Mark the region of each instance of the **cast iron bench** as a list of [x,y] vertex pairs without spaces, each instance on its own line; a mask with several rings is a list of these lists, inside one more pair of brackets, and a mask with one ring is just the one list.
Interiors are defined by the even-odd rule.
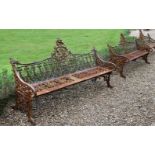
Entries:
[[21,110],[27,113],[28,121],[35,125],[35,123],[32,118],[32,101],[35,97],[56,91],[63,88],[91,79],[92,81],[96,81],[98,77],[103,77],[106,82],[108,87],[113,88],[110,84],[110,76],[112,72],[116,67],[114,63],[104,61],[98,56],[95,49],[90,53],[84,54],[73,54],[69,51],[61,40],[56,40],[56,46],[53,51],[51,57],[48,58],[42,61],[27,64],[23,64],[17,61],[10,59],[11,64],[13,69],[16,86],[16,105],[12,108]]
[[139,30],[139,39],[140,39],[144,41],[145,41],[145,42],[151,49],[155,49],[155,40],[151,37],[149,33],[148,32],[147,36],[144,36],[143,32],[141,31],[143,30]]
[[121,77],[126,78],[126,77],[123,73],[123,69],[125,64],[131,61],[134,61],[138,59],[138,58],[142,58],[148,65],[149,63],[147,58],[150,52],[150,47],[141,40],[140,39],[136,39],[132,41],[127,41],[127,40],[122,33],[120,36],[120,44],[117,46],[113,47],[109,45],[108,46],[110,55],[110,59],[109,61],[113,63],[117,66],[117,70],[119,71]]

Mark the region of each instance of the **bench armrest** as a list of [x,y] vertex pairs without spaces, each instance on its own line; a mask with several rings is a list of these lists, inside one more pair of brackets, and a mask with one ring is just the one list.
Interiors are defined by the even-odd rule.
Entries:
[[[154,50],[147,44],[149,43],[142,41],[144,40],[137,39],[135,40],[137,49],[140,50],[144,51],[145,50],[148,52],[152,52]],[[139,42],[140,40],[140,44]]]
[[126,64],[124,63],[128,63],[126,62],[130,61],[128,58],[122,55],[116,55],[118,56],[114,56],[110,57],[109,61],[115,64],[117,69],[118,69],[123,66]]
[[117,66],[113,63],[108,61],[100,60],[103,62],[103,66],[106,66],[110,68],[111,69],[116,70],[117,68]]
[[121,65],[123,65],[130,60],[125,56],[121,55],[115,53],[114,48],[112,46],[108,45],[110,55],[110,59],[109,60],[117,66],[118,69]]
[[16,73],[16,78],[15,76],[16,84],[16,88],[18,88],[17,91],[19,91],[25,94],[30,93],[31,93],[32,96],[35,96],[36,94],[35,88],[33,86],[26,82],[21,79],[18,73]]
[[100,57],[97,53],[96,49],[94,48],[92,51],[94,55],[95,61],[97,66],[107,67],[113,70],[116,70],[116,65],[115,64],[111,62],[105,61],[101,58]]
[[30,96],[31,96],[31,97],[36,95],[36,92],[33,86],[23,80],[20,76],[16,68],[16,64],[18,64],[18,62],[13,60],[14,59],[10,59],[10,63],[11,63],[14,75],[16,86],[16,92],[20,93],[21,94],[26,94]]

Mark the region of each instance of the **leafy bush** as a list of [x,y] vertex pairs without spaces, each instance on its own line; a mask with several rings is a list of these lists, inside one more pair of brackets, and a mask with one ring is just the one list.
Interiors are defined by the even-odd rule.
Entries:
[[3,99],[9,97],[9,95],[13,94],[14,92],[14,82],[13,77],[11,73],[9,74],[7,70],[5,68],[0,74],[0,99]]

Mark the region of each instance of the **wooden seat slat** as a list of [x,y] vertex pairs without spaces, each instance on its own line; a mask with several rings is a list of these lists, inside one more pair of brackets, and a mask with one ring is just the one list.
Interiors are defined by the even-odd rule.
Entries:
[[[95,67],[93,68],[88,70],[77,72],[73,74],[64,76],[50,81],[50,80],[45,82],[41,84],[36,85],[35,83],[35,86],[36,90],[38,89],[42,89],[39,91],[37,91],[37,96],[38,96],[48,93],[58,90],[71,85],[81,82],[86,80],[91,79],[95,77],[99,76],[112,72],[112,69],[100,67]],[[61,81],[62,78],[67,78],[68,80],[68,82],[66,81],[58,83],[57,85],[49,88],[48,87],[42,88],[41,87],[46,85],[46,86],[50,83],[54,82],[56,81],[54,80]],[[78,78],[78,74],[79,75],[82,74],[87,74],[84,77],[80,78]],[[90,72],[93,71],[97,71],[93,73]]]
[[144,51],[140,51],[139,50],[126,54],[122,55],[126,57],[131,61],[134,60],[147,54],[149,52]]

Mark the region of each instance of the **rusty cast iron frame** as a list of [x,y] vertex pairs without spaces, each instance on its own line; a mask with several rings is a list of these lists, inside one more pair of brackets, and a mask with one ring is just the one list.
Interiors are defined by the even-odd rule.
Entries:
[[66,87],[83,81],[91,79],[95,82],[98,77],[103,77],[106,82],[108,87],[113,88],[110,84],[110,76],[112,71],[116,69],[116,65],[114,63],[110,62],[103,61],[97,54],[96,49],[93,49],[91,53],[87,54],[73,54],[69,51],[65,45],[62,40],[58,39],[55,46],[53,51],[51,57],[41,61],[31,63],[23,64],[18,61],[11,59],[10,60],[11,65],[13,70],[16,87],[16,104],[13,108],[17,110],[21,110],[27,113],[28,121],[35,125],[35,123],[32,117],[32,100],[38,96],[46,94]]

